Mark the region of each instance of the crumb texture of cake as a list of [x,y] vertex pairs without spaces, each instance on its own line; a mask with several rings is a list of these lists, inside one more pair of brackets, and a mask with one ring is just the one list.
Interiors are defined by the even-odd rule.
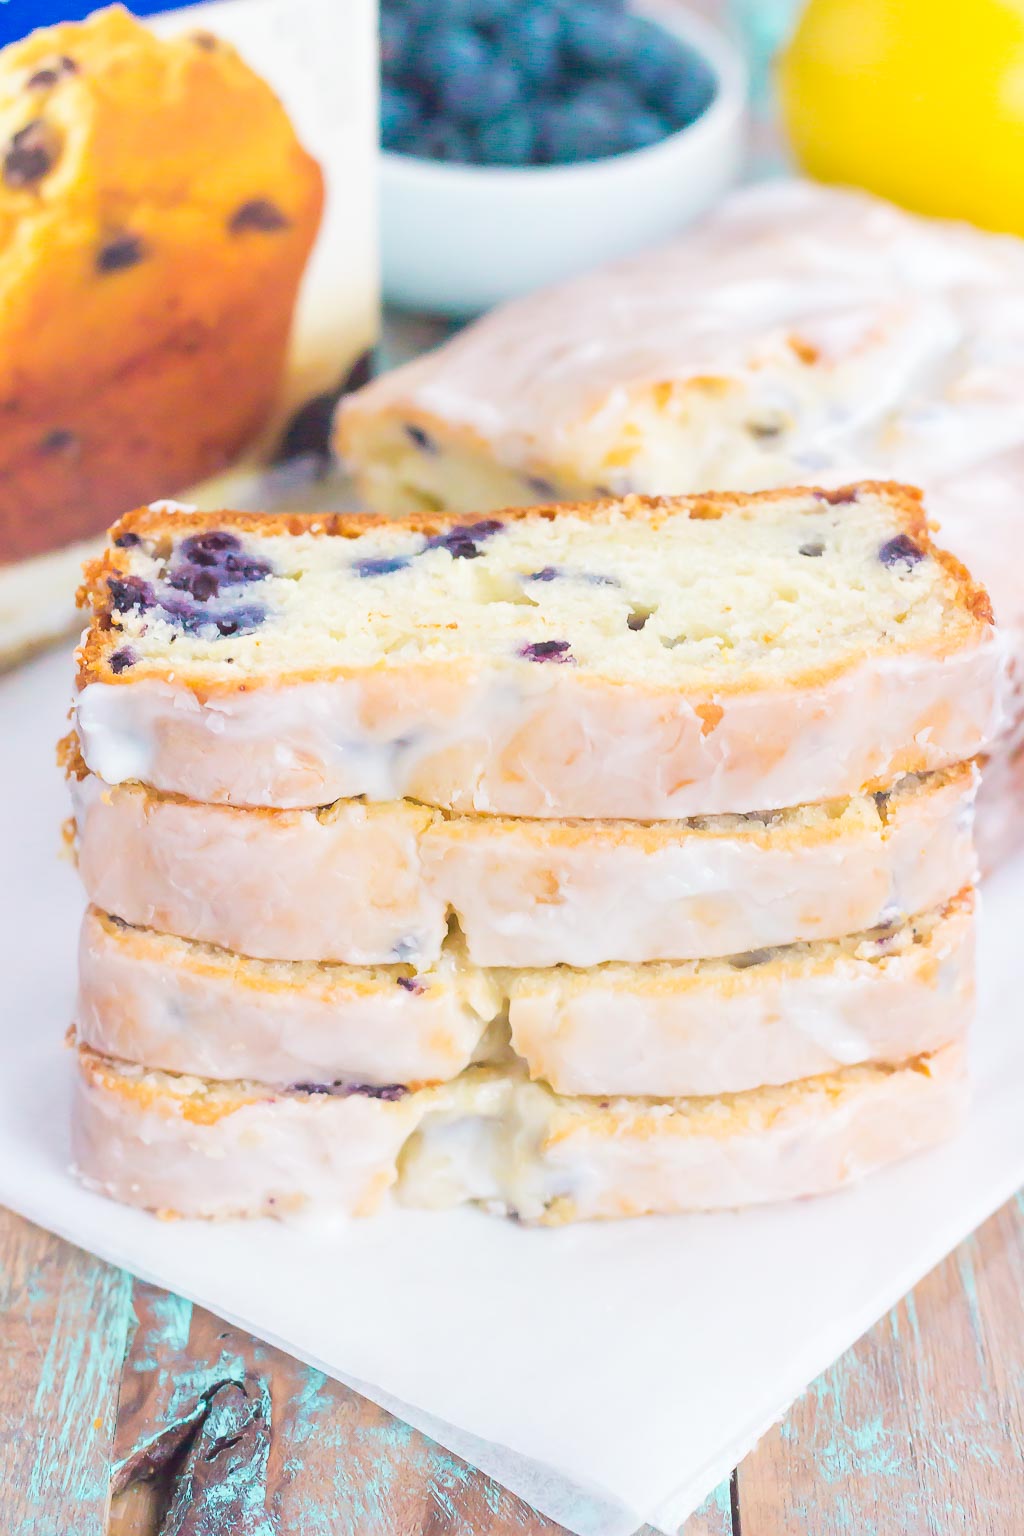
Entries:
[[97,533],[110,518],[141,500],[184,488],[224,468],[263,428],[279,394],[298,286],[321,218],[322,180],[318,165],[300,146],[282,103],[231,47],[203,31],[161,40],[117,5],[84,20],[40,30],[0,51],[0,409],[5,423],[0,450],[0,549],[6,559],[22,559]]
[[973,902],[970,892],[903,925],[816,944],[801,944],[719,959],[637,966],[618,962],[584,969],[484,970],[468,964],[456,939],[431,970],[262,961],[132,927],[90,910],[83,925],[76,1027],[81,1043],[107,1056],[218,1080],[243,1077],[279,1086],[298,1081],[413,1085],[452,1079],[473,1061],[506,1059],[510,1043],[525,1073],[564,1094],[674,1096],[731,1093],[817,1075],[861,1063],[905,1060],[962,1039],[973,1003]]
[[664,819],[769,809],[847,795],[974,757],[995,730],[1001,705],[1001,661],[985,593],[931,541],[918,496],[901,487],[864,484],[834,494],[807,490],[535,508],[468,523],[446,518],[258,517],[142,511],[123,519],[86,582],[93,620],[80,652],[76,726],[86,764],[109,784],[133,779],[201,801],[289,809],[361,795],[511,816]]
[[959,1125],[966,1102],[962,1051],[954,1047],[893,1067],[863,1067],[778,1088],[713,1099],[606,1100],[566,1099],[506,1071],[473,1067],[454,1082],[387,1098],[356,1092],[333,1094],[300,1088],[276,1093],[245,1082],[219,1084],[137,1068],[78,1049],[72,1141],[75,1169],[87,1185],[124,1202],[173,1215],[212,1217],[319,1213],[364,1215],[379,1208],[391,1191],[406,1205],[438,1207],[473,1201],[543,1223],[734,1207],[824,1193],[936,1143]]
[[200,804],[132,782],[109,787],[86,770],[72,745],[71,785],[79,872],[91,903],[129,923],[267,959],[340,961],[351,965],[432,964],[440,956],[449,914],[457,919],[470,960],[481,966],[533,967],[706,958],[843,935],[897,922],[942,903],[975,877],[971,826],[978,771],[971,765],[902,780],[891,792],[770,813],[660,823],[552,821],[442,814],[409,802],[339,801],[321,810],[260,811]]

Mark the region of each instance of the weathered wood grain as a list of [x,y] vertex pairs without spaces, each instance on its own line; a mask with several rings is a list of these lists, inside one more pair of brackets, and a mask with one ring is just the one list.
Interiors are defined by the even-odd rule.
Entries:
[[817,1536],[1003,1536],[1024,1530],[1024,1207],[1019,1196],[981,1228],[814,1385],[740,1468],[738,1482],[742,1536],[771,1536],[807,1532]]
[[129,1277],[0,1209],[0,1528],[5,1536],[99,1536],[106,1530],[108,1472],[119,1382],[131,1318]]

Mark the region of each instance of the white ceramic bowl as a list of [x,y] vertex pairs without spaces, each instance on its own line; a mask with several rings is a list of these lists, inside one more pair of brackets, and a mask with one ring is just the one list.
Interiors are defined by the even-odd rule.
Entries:
[[474,167],[427,161],[392,153],[381,155],[381,220],[384,296],[396,305],[460,317],[475,314],[507,298],[637,250],[672,234],[713,203],[739,173],[744,135],[746,75],[739,53],[720,32],[674,3],[644,0],[635,7],[693,46],[709,63],[719,82],[716,96],[700,119],[649,148],[582,164],[522,168]]

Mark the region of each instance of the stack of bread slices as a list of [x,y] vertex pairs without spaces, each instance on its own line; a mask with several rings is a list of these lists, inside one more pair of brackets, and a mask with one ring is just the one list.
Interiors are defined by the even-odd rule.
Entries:
[[89,900],[81,941],[74,1154],[81,1178],[118,1199],[181,1215],[283,1214],[306,1207],[365,1215],[388,1198],[431,1207],[473,1201],[538,1222],[737,1206],[822,1192],[935,1142],[954,1129],[966,1100],[965,1039],[973,1004],[975,761],[997,725],[1001,669],[986,595],[931,539],[918,495],[899,486],[863,484],[826,492],[803,489],[531,508],[480,517],[261,516],[148,508],[122,519],[83,589],[93,616],[81,648],[73,733],[66,743],[78,862]]

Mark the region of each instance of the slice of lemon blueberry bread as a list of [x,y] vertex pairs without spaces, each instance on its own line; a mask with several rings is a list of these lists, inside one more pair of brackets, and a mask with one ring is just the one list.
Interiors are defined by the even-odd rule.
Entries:
[[325,1213],[365,1215],[379,1208],[393,1188],[404,1204],[438,1207],[473,1201],[541,1223],[744,1206],[831,1191],[941,1140],[958,1128],[966,1092],[961,1048],[955,1046],[896,1066],[858,1067],[789,1085],[716,1098],[567,1099],[510,1071],[477,1066],[450,1083],[407,1092],[298,1085],[282,1092],[246,1082],[217,1083],[148,1070],[79,1049],[72,1136],[74,1165],[86,1185],[122,1201],[168,1214],[207,1217]]
[[895,922],[939,904],[974,878],[971,826],[978,771],[970,764],[901,780],[892,791],[781,811],[667,822],[563,821],[445,814],[410,802],[339,801],[317,810],[252,810],[195,802],[130,781],[110,787],[88,772],[73,746],[69,748],[77,865],[90,902],[132,924],[270,959],[342,961],[352,965],[431,964],[440,954],[449,914],[457,920],[470,958],[479,965],[528,967],[703,958],[844,935]]
[[507,1054],[508,1040],[530,1075],[567,1094],[712,1094],[777,1084],[858,1063],[902,1060],[962,1038],[973,1004],[973,906],[969,892],[904,924],[838,940],[801,944],[719,959],[645,965],[614,963],[584,969],[488,970],[471,966],[454,940],[436,965],[417,973],[407,966],[371,968],[329,963],[263,961],[128,925],[92,910],[84,918],[76,1028],[83,1043],[106,1055],[214,1079],[242,1077],[280,1085],[295,1081],[407,1085],[449,1079],[472,1061]]
[[118,523],[106,554],[89,568],[85,593],[94,615],[79,654],[77,729],[86,765],[110,784],[134,779],[202,801],[305,808],[356,795],[518,816],[655,819],[768,809],[841,796],[967,759],[983,747],[997,721],[1000,669],[987,597],[956,562],[932,544],[918,495],[902,487],[864,484],[829,493],[804,489],[521,509],[467,523],[448,517],[260,516],[143,509]]

